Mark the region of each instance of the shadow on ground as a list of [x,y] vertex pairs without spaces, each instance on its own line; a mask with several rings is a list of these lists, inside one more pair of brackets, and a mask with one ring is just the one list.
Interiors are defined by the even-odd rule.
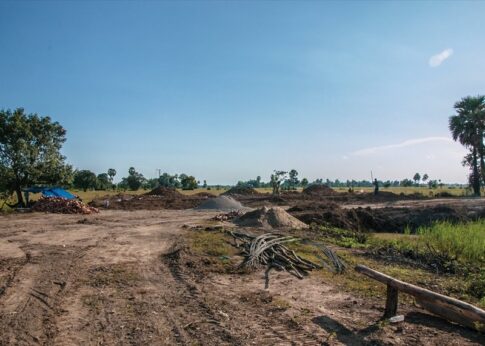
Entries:
[[[385,343],[376,338],[367,338],[381,328],[379,325],[381,321],[377,321],[363,329],[355,331],[351,330],[339,322],[328,316],[321,316],[313,318],[312,322],[316,324],[328,333],[333,336],[340,342],[346,345],[384,345]],[[485,345],[485,334],[454,324],[435,316],[419,312],[411,312],[405,315],[405,321],[415,329],[417,327],[423,327],[448,333],[457,333],[471,342]]]

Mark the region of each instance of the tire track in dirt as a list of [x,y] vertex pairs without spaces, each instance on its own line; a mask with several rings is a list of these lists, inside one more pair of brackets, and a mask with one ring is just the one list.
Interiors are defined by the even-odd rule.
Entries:
[[[205,300],[206,295],[202,293],[183,270],[180,264],[180,249],[176,249],[161,257],[163,265],[166,266],[177,288],[178,294],[178,298],[183,300],[181,302],[184,306],[184,311],[179,311],[182,313],[179,319],[184,321],[185,325],[182,328],[186,329],[188,334],[193,338],[200,342],[205,343],[210,340],[219,344],[227,344],[234,345],[241,344],[240,338],[232,333],[226,325],[226,321],[221,320],[221,316],[214,311]],[[190,320],[187,324],[187,316],[190,316]],[[203,329],[198,327],[202,324],[205,326]]]
[[[19,343],[36,344],[50,344],[57,333],[57,329],[55,321],[57,316],[63,313],[61,306],[62,297],[69,287],[71,277],[76,275],[75,270],[78,262],[92,246],[74,247],[32,244],[23,246],[22,250],[26,252],[26,259],[24,264],[16,270],[15,274],[10,281],[9,285],[0,298],[1,305],[0,318],[0,344],[15,344]],[[31,255],[31,250],[35,250],[36,255]]]

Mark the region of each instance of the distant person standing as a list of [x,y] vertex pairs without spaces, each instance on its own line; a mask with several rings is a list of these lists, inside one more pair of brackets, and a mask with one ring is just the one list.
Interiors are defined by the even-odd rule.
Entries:
[[377,195],[379,191],[379,185],[377,179],[374,179],[373,186],[374,184],[374,195]]

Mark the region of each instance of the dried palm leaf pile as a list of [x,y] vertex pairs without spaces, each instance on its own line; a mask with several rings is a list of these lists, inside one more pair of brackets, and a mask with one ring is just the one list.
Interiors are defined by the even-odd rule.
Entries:
[[284,245],[293,242],[298,242],[302,240],[292,236],[286,236],[269,233],[257,236],[233,231],[229,233],[234,237],[237,247],[242,249],[242,253],[245,258],[240,266],[251,269],[266,266],[266,282],[268,286],[268,274],[271,269],[286,271],[300,279],[307,275],[311,270],[326,268],[341,274],[345,269],[345,265],[333,251],[321,244],[312,243],[327,259],[331,266],[324,261],[323,256],[319,256],[323,264],[318,264],[300,257],[295,252]]
[[72,199],[67,199],[59,197],[40,198],[33,206],[32,210],[36,211],[45,212],[55,213],[72,214],[84,214],[99,213],[98,209],[90,206],[85,205],[84,203],[78,200]]

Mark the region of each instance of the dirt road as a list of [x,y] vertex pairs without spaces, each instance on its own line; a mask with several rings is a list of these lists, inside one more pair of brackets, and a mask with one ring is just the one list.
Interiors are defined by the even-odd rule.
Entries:
[[140,210],[131,212],[123,211],[104,211],[97,215],[14,214],[0,217],[0,345],[115,345],[163,345],[186,344],[217,345],[226,344],[247,345],[256,344],[260,345],[383,344],[404,344],[413,341],[417,344],[442,343],[447,340],[460,344],[476,344],[480,341],[471,333],[462,335],[453,329],[441,328],[439,338],[434,327],[409,327],[420,331],[420,338],[390,329],[372,328],[382,312],[370,303],[351,296],[315,276],[296,283],[296,279],[284,273],[274,274],[269,291],[263,289],[262,272],[246,275],[199,274],[190,268],[197,265],[181,251],[173,250],[188,231],[182,225],[196,225],[212,216],[211,212],[165,210],[157,211]]

